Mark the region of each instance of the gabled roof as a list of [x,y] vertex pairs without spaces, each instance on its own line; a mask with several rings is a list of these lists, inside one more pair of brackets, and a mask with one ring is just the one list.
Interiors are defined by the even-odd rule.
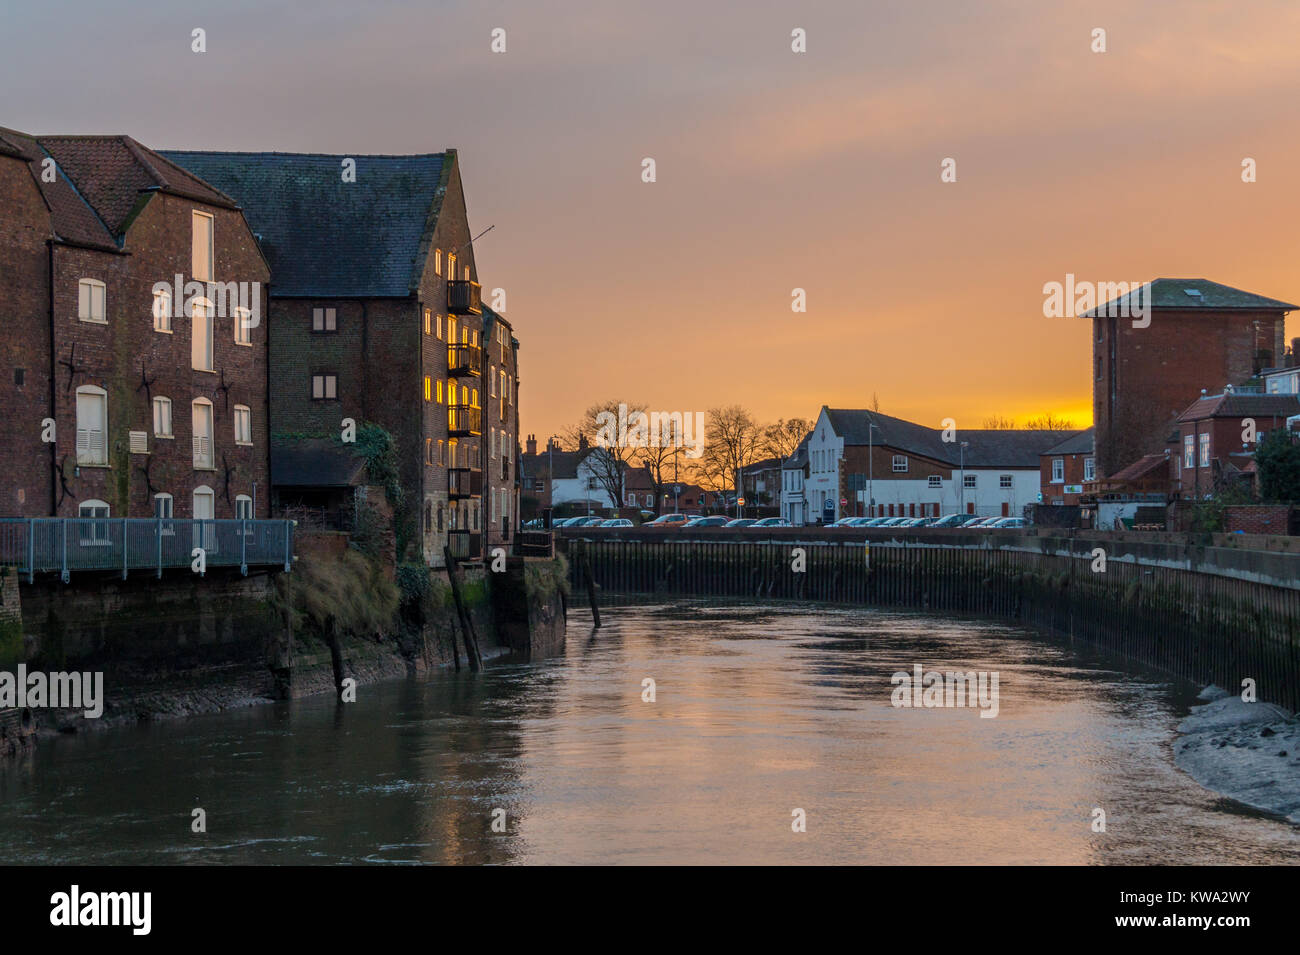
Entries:
[[272,438],[270,452],[272,484],[279,487],[346,487],[366,484],[366,460],[332,438],[278,438]]
[[[969,468],[994,467],[1039,468],[1039,455],[1044,449],[1060,442],[1070,432],[1060,431],[999,429],[960,430],[955,441],[943,441],[943,431],[872,411],[826,408],[826,413],[833,429],[847,445],[866,446],[871,423],[877,425],[869,442],[955,466],[962,464]],[[963,452],[961,442],[968,444]]]
[[54,182],[45,182],[41,165],[47,154],[34,137],[12,130],[0,128],[0,153],[27,161],[30,171],[50,213],[50,225],[55,236],[64,242],[109,251],[120,251],[115,238],[87,201],[81,196],[63,168],[56,161]]
[[[418,288],[455,151],[408,156],[164,151],[165,156],[232,196],[241,208],[272,269],[272,295],[288,297],[406,297]],[[342,181],[343,160],[356,160],[355,182]]]
[[1059,443],[1041,452],[1041,455],[1090,454],[1095,451],[1094,428],[1089,428],[1074,433]]
[[1147,477],[1161,469],[1168,469],[1169,457],[1163,453],[1147,454],[1104,480],[1106,484],[1112,484],[1134,482]]
[[803,438],[792,454],[785,461],[784,468],[794,470],[800,469],[808,464],[808,445],[812,436],[812,432],[808,432]]
[[114,235],[120,237],[125,231],[133,212],[146,192],[159,191],[182,196],[214,206],[234,208],[230,198],[156,152],[143,146],[127,135],[105,136],[39,136],[36,140],[73,182],[80,194]]
[[1203,279],[1160,278],[1080,314],[1080,317],[1091,318],[1117,313],[1128,314],[1126,309],[1149,304],[1154,308],[1163,309],[1219,311],[1224,310],[1270,310],[1290,311],[1300,309],[1300,306],[1269,298]]
[[1300,397],[1294,394],[1225,394],[1204,396],[1193,402],[1178,418],[1180,422],[1219,417],[1286,417],[1300,413]]

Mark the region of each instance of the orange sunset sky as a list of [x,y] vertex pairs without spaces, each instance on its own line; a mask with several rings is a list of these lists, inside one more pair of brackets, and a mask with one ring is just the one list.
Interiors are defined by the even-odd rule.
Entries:
[[[473,230],[496,226],[475,248],[484,293],[501,286],[521,342],[522,430],[543,437],[571,425],[587,405],[612,396],[684,412],[738,402],[763,419],[815,415],[821,405],[866,407],[877,393],[882,411],[936,426],[946,416],[969,428],[991,414],[1021,418],[1047,411],[1090,423],[1089,336],[1084,321],[1042,317],[1045,282],[1199,276],[1287,301],[1300,301],[1295,222],[1300,213],[1300,56],[1300,5],[1293,2],[817,2],[496,3],[324,2],[306,8],[247,1],[136,3],[129,18],[112,6],[51,2],[6,11],[0,42],[0,124],[38,133],[126,133],[155,148],[397,153],[459,148]],[[208,54],[190,53],[190,29],[207,29]],[[791,313],[792,288],[807,290],[808,313]],[[492,28],[507,30],[507,53],[489,51]],[[940,183],[940,162],[956,159],[957,183]],[[807,53],[791,52],[791,29],[807,30]],[[1258,182],[1241,182],[1242,158],[1257,160]],[[657,183],[641,182],[642,158],[656,159]],[[1107,53],[1091,52],[1093,28],[1106,29]]]

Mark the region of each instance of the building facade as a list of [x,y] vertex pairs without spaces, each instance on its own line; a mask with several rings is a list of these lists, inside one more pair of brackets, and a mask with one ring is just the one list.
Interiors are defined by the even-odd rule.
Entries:
[[1085,490],[1084,485],[1096,481],[1094,431],[1090,428],[1078,432],[1042,452],[1040,472],[1040,503],[1047,505],[1079,505]]

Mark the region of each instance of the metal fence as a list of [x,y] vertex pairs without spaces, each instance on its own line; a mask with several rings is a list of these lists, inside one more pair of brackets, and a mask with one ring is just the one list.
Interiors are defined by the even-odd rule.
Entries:
[[14,566],[32,580],[36,573],[59,572],[66,583],[73,571],[120,571],[124,579],[130,570],[153,570],[160,578],[164,568],[191,567],[201,547],[204,564],[210,567],[238,567],[246,575],[250,565],[281,565],[289,572],[293,557],[293,521],[281,520],[110,519],[106,518],[0,518],[0,564]]

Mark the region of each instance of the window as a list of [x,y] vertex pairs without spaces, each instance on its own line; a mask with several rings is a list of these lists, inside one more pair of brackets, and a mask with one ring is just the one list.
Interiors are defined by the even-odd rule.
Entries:
[[195,280],[207,282],[213,280],[214,264],[214,217],[208,214],[195,211],[192,215],[192,275]]
[[1095,460],[1091,457],[1086,457],[1083,463],[1083,473],[1084,481],[1089,482],[1095,480]]
[[141,431],[130,431],[128,436],[129,438],[129,453],[134,454],[148,454],[148,436],[147,432]]
[[169,438],[173,437],[172,424],[172,401],[166,397],[154,397],[153,402],[153,425],[155,437]]
[[445,466],[446,462],[445,453],[445,446],[444,441],[440,439],[437,443],[437,455],[436,462],[440,465]]
[[427,308],[423,309],[424,327],[424,333],[426,336],[432,334],[432,310]]
[[1203,468],[1210,466],[1210,435],[1208,432],[1199,434],[1199,466]]
[[442,316],[439,314],[435,316],[435,326],[436,336],[438,340],[443,340],[443,333]]
[[1191,469],[1195,467],[1194,454],[1194,440],[1192,435],[1184,435],[1184,444],[1183,467],[1187,469]]
[[443,393],[443,383],[440,378],[436,383],[436,400],[438,403],[442,403],[444,398]]
[[942,479],[940,475],[930,475],[927,480],[927,484],[928,488],[935,489],[942,487]]
[[108,519],[110,515],[110,508],[107,503],[99,500],[89,500],[79,504],[78,517],[87,521],[79,526],[79,543],[84,546],[111,546],[111,541]]
[[104,283],[94,279],[80,279],[79,284],[78,318],[82,321],[106,324],[106,289]]
[[456,257],[455,253],[447,253],[447,270],[446,275],[449,280],[454,280],[456,277]]
[[76,443],[77,465],[107,466],[106,432],[107,428],[107,394],[105,390],[92,386],[81,386],[76,391],[76,408],[77,420]]
[[254,519],[253,510],[253,503],[251,497],[246,495],[237,495],[235,501],[235,519],[242,520],[250,520]]
[[174,503],[172,495],[164,493],[154,494],[154,517],[160,519],[172,519],[174,511]]
[[1051,483],[1064,483],[1064,459],[1060,457],[1052,458],[1052,472]]
[[452,344],[456,343],[457,321],[452,315],[447,315],[447,341]]
[[234,310],[234,340],[236,344],[252,346],[252,315],[249,309],[237,306]]
[[193,468],[198,469],[210,469],[214,468],[213,427],[213,410],[211,402],[204,398],[192,401],[192,428]]
[[[489,369],[490,394],[493,398],[497,397],[497,373],[495,368],[490,366]],[[502,396],[504,396],[504,390],[502,390]]]
[[312,328],[313,332],[335,332],[337,328],[336,309],[331,307],[313,308],[313,321]]
[[427,402],[432,400],[433,389],[432,386],[432,380],[430,376],[424,376],[424,400]]
[[442,253],[440,249],[435,249],[434,257],[435,275],[442,276]]
[[904,455],[892,455],[892,472],[906,472],[908,469],[908,458]]
[[976,480],[977,476],[973,474],[968,474],[963,476],[963,487],[967,489],[974,489],[977,485]]
[[192,367],[197,370],[213,372],[213,306],[209,300],[201,298],[192,302]]
[[1013,475],[1005,474],[1000,476],[1000,489],[1010,489],[1013,487],[1012,476]]
[[497,432],[495,428],[490,428],[489,443],[489,458],[495,458],[497,447]]
[[331,374],[312,375],[312,399],[317,400],[337,400],[337,380],[335,375]]
[[154,290],[152,311],[154,322],[154,330],[167,333],[172,333],[172,299],[171,292],[166,289]]
[[234,409],[234,436],[236,445],[252,445],[251,426],[251,410],[248,406],[236,405]]

